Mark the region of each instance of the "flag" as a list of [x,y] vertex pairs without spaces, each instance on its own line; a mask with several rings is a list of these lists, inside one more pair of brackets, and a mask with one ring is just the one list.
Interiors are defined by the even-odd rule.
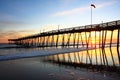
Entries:
[[93,4],[90,5],[95,8],[97,7]]

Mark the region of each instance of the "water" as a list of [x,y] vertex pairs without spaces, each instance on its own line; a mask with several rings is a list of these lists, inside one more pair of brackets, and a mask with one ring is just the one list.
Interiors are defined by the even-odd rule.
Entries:
[[[118,55],[119,52],[118,52],[116,47],[111,47],[113,48],[106,48],[103,50],[100,49],[84,51],[72,53],[68,53],[55,55],[43,57],[39,57],[27,58],[12,60],[4,61],[0,61],[0,80],[119,80],[120,78],[119,72],[113,71],[114,72],[105,71],[107,70],[98,71],[86,68],[87,67],[80,67],[80,65],[77,67],[72,67],[72,66],[67,64],[68,63],[73,64],[74,66],[75,62],[77,64],[90,64],[90,58],[92,62],[92,65],[97,65],[114,66],[118,68],[120,67]],[[11,49],[0,49],[0,55],[15,54],[16,54],[24,52],[38,51],[42,49],[38,48],[13,48]],[[102,56],[104,52],[104,57],[100,56],[101,54]],[[62,64],[60,63],[65,62],[66,64]],[[89,55],[91,57],[88,57],[88,53]],[[104,60],[105,58],[105,62],[104,64]],[[48,61],[50,60],[51,62]],[[97,54],[97,58],[96,56]],[[106,54],[106,58],[105,56]],[[119,49],[120,51],[120,48]]]
[[1,45],[0,43],[0,55],[14,54],[16,54],[26,52],[37,51],[42,49],[38,48],[4,48],[7,47],[12,47],[17,45],[9,45],[11,44],[7,45],[9,44],[2,45],[4,44]]
[[82,68],[75,68],[64,66],[60,66],[55,64],[47,63],[42,62],[41,57],[37,57],[33,58],[28,58],[13,60],[5,61],[1,61],[0,64],[0,80],[118,80],[120,79],[120,75],[114,72],[113,73],[109,73],[105,71],[103,72],[92,71]]

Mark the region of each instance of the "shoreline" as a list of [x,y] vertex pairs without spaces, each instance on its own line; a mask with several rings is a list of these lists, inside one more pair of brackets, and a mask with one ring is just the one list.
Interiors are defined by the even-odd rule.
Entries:
[[[24,52],[16,54],[12,54],[2,55],[0,57],[0,61],[3,61],[16,59],[27,58],[34,57],[47,56],[58,54],[70,53],[75,52],[83,51],[87,50],[100,49],[98,48],[55,48],[51,49],[50,47],[50,49],[40,48],[42,50],[29,52]],[[106,46],[105,48],[109,47],[110,46]],[[111,47],[115,47],[117,46],[113,46]],[[103,47],[103,49],[104,49],[104,48]]]
[[92,48],[85,49],[87,48],[81,48],[83,49],[79,48],[58,48],[54,49],[45,49],[38,51],[28,52],[15,54],[11,54],[0,56],[0,61],[3,61],[16,59],[25,58],[36,57],[39,56],[37,57],[43,56],[47,56],[57,54],[62,54],[66,53],[77,52],[86,50],[90,50]]

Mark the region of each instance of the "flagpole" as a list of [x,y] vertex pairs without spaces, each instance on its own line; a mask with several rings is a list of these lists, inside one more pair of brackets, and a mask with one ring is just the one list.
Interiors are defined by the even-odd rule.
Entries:
[[[92,27],[92,6],[90,6],[91,8],[91,29]],[[92,47],[92,38],[91,40],[91,49]],[[89,35],[90,35],[90,39],[91,37],[91,31]],[[92,52],[91,51],[91,53],[92,53]]]
[[[91,4],[91,29],[92,27],[92,7],[96,8],[95,7],[95,5],[93,4]],[[92,38],[91,40],[91,48],[92,46]],[[91,31],[90,33],[90,39],[91,37]]]
[[91,29],[92,27],[92,5],[91,7]]
[[92,26],[92,18],[93,14],[92,13],[92,7],[96,8],[94,4],[91,4],[91,28]]

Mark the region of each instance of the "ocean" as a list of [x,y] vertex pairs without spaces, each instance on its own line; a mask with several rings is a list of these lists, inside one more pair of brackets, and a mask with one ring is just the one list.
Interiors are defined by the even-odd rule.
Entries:
[[[2,61],[1,59],[0,64],[0,80],[119,80],[120,78],[119,69],[120,71],[120,64],[118,54],[119,56],[120,47],[118,50],[116,46],[109,48],[110,47],[106,47],[105,49],[99,49],[101,48],[96,49],[79,51],[76,52],[62,53],[51,55],[43,56],[39,56],[23,58],[16,58]],[[0,52],[0,57],[8,55],[12,55],[21,54],[21,55],[25,53],[27,54],[31,54],[31,52],[38,52],[38,53],[45,50],[46,51],[53,51],[57,48],[5,48],[5,47],[15,46],[17,45],[0,44],[1,47]],[[60,48],[59,48],[58,50],[65,50]],[[65,51],[60,51],[63,52]]]

